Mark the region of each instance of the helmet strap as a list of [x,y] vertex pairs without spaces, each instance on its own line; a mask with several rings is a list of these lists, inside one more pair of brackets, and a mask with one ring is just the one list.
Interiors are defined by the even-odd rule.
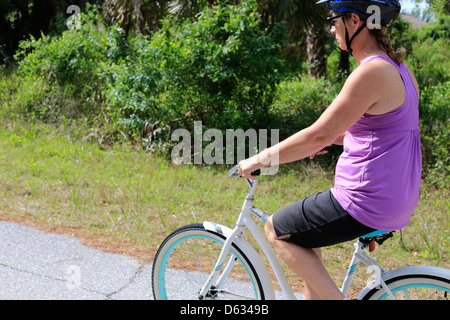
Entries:
[[364,22],[353,35],[349,40],[349,38],[348,31],[345,22],[345,17],[342,18],[342,19],[344,23],[345,31],[345,37],[347,49],[346,51],[352,56],[353,56],[351,46],[350,48],[351,43],[356,36],[366,27],[366,24]]

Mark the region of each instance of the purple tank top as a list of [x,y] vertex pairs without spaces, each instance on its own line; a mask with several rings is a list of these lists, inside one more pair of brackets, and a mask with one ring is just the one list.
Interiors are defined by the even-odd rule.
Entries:
[[398,69],[405,85],[406,95],[404,103],[399,107],[387,113],[380,115],[364,114],[348,131],[344,139],[344,150],[337,163],[335,177],[335,185],[331,190],[335,198],[350,215],[363,224],[375,229],[388,231],[401,229],[407,225],[419,200],[419,192],[421,181],[422,159],[419,127],[418,94],[407,68],[404,64],[397,65],[393,60],[382,56],[373,56],[363,63],[367,63],[375,59],[383,59],[393,64]]

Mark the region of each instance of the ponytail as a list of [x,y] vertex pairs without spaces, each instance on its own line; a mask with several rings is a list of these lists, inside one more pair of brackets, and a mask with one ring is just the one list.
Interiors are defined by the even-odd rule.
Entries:
[[396,50],[392,48],[392,43],[387,34],[387,27],[385,26],[380,27],[382,28],[370,29],[369,29],[371,33],[375,36],[381,48],[382,49],[387,53],[389,57],[399,65],[399,64],[403,63],[404,59],[404,57],[406,54],[406,49],[402,48],[400,48]]

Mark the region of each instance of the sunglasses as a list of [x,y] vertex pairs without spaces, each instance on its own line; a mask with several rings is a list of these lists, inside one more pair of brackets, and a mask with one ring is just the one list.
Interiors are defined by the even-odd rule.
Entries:
[[329,17],[327,19],[330,23],[331,27],[335,26],[336,24],[336,19],[340,18],[345,17],[346,14],[344,12],[343,14]]

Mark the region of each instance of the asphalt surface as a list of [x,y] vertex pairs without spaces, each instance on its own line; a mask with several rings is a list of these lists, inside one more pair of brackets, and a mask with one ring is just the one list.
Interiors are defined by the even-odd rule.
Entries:
[[[0,300],[146,300],[153,299],[151,280],[151,263],[144,263],[127,256],[119,254],[108,253],[84,246],[79,239],[65,235],[42,232],[32,227],[10,222],[0,221]],[[276,292],[277,299],[282,299],[282,292]],[[296,293],[298,299],[303,299],[302,293]]]
[[0,221],[0,300],[112,300],[134,300],[153,299],[151,283],[151,264],[144,264],[127,256],[102,252],[82,245],[79,239],[59,234],[43,233],[31,227],[15,223]]

